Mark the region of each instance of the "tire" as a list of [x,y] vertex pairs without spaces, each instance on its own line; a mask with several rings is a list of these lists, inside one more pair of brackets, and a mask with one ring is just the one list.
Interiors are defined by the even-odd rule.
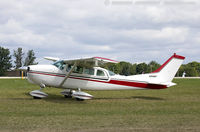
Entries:
[[77,101],[84,101],[84,99],[76,98]]
[[33,95],[33,99],[42,99],[42,98],[34,96]]
[[64,95],[65,98],[72,98],[72,96],[70,95]]

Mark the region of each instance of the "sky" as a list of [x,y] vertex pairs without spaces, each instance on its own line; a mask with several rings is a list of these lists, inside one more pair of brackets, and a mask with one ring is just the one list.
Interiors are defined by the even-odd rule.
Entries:
[[33,49],[40,64],[49,63],[42,58],[48,56],[68,59],[97,56],[104,57],[121,61],[127,61],[132,63],[141,62],[148,62],[152,60],[162,63],[172,55],[175,53],[186,57],[185,63],[196,61],[200,62],[200,0],[179,0],[177,1],[171,0],[100,0],[23,0],[0,0],[0,46],[10,49],[11,53],[19,47],[23,48],[24,52]]

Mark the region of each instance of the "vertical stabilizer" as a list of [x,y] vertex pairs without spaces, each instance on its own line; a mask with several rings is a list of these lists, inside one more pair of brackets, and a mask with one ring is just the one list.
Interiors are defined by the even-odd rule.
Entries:
[[185,57],[178,55],[175,54],[169,58],[163,65],[153,72],[151,73],[156,73],[158,78],[159,78],[159,81],[162,82],[171,82],[173,79],[176,73],[183,62],[183,61],[185,58]]

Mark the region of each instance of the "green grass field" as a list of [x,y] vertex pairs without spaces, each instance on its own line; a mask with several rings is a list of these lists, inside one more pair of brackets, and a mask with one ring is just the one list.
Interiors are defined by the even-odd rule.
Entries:
[[77,101],[74,99],[66,99],[59,93],[63,90],[52,88],[45,88],[44,91],[50,95],[46,99],[38,100],[34,100],[28,93],[33,90],[39,89],[38,86],[28,83],[27,80],[13,79],[0,79],[0,131],[43,131],[67,131],[94,132],[107,131],[111,132],[122,131],[144,131],[156,132],[154,131],[165,132],[172,131],[177,132],[200,131],[200,79],[177,79],[173,81],[179,85],[163,90],[143,90],[121,91],[89,91],[87,92],[95,96],[95,98],[91,100],[81,101]]

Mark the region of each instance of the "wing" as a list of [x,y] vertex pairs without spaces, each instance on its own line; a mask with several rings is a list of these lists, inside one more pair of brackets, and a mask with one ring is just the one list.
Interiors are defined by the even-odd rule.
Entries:
[[98,66],[98,65],[106,63],[118,63],[120,62],[111,59],[100,57],[93,57],[89,58],[85,58],[77,59],[67,60],[63,60],[65,63],[70,64],[74,64],[76,62],[80,64],[85,64],[83,65],[88,64]]

